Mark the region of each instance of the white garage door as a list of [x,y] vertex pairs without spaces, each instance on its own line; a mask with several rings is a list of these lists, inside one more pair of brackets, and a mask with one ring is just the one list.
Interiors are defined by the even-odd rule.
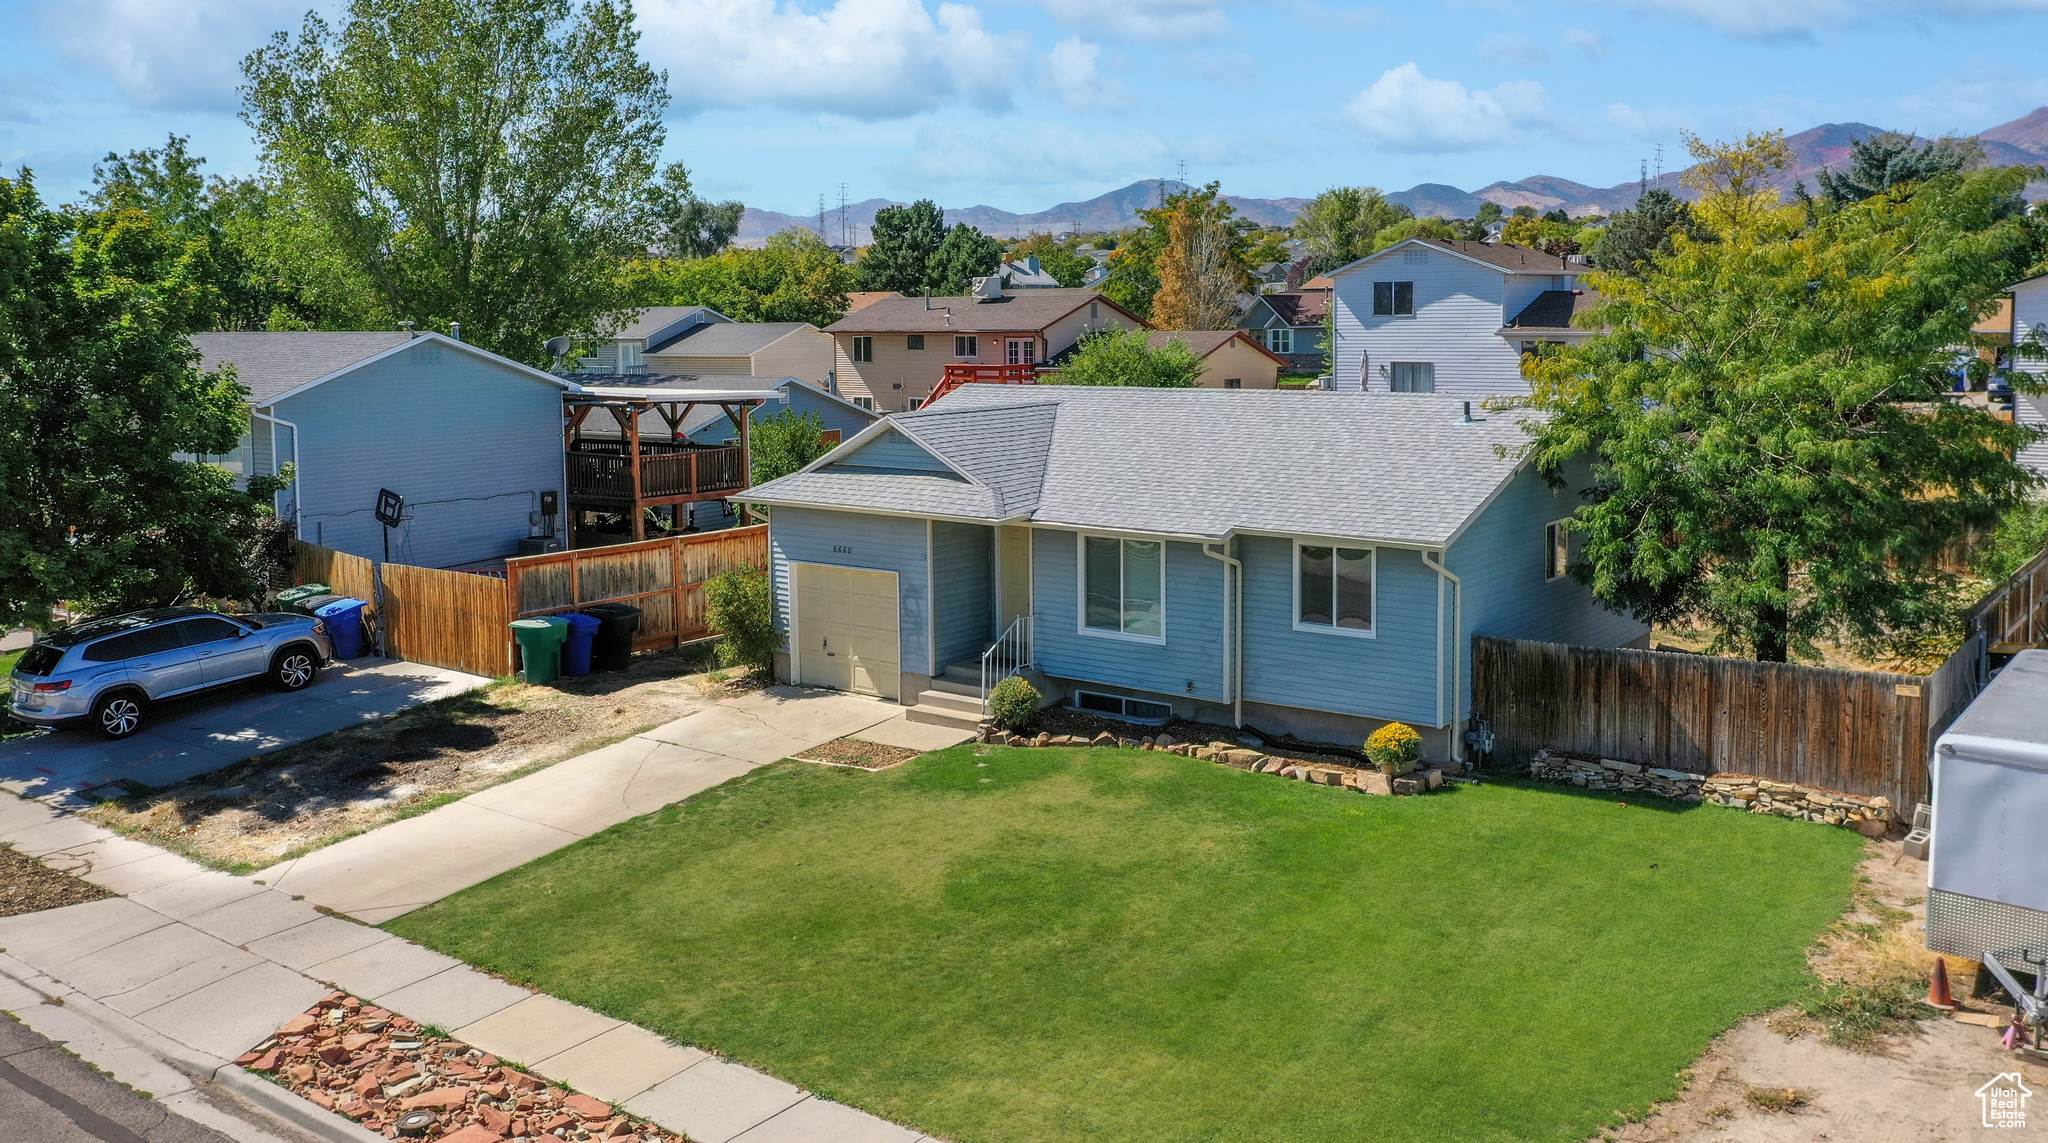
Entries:
[[898,699],[900,666],[897,586],[894,574],[812,565],[796,565],[798,682]]

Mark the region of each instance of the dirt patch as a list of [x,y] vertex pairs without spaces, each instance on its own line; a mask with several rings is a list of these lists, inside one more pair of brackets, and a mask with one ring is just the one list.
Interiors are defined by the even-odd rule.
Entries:
[[84,812],[90,820],[232,872],[249,872],[438,805],[697,711],[732,693],[736,683],[705,672],[702,652],[639,654],[628,670],[564,679],[546,686],[496,685],[408,710],[376,722],[336,732],[160,789],[143,789]]
[[[1919,1005],[1933,956],[1923,950],[1927,864],[1904,856],[1899,841],[1870,842],[1851,909],[1816,945],[1809,958],[1818,979],[1812,1000],[1745,1021],[1723,1035],[1679,1078],[1686,1084],[1679,1097],[1641,1121],[1603,1132],[1597,1138],[1628,1143],[1730,1141],[1773,1143],[1813,1140],[1961,1140],[1983,1136],[1976,1090],[1998,1073],[2018,1070],[2031,1088],[2048,1081],[2048,1070],[2000,1047],[1998,1028],[1969,1024]],[[1967,1016],[2009,1015],[2010,1009],[1971,995],[1975,966],[1950,962],[1955,993]],[[2003,1137],[2048,1138],[2047,1122]]]
[[21,853],[11,846],[0,845],[0,917],[7,917],[88,902],[113,895],[109,890],[72,875],[50,868],[34,857]]
[[409,1020],[336,991],[234,1062],[268,1077],[309,1101],[392,1138],[458,1136],[464,1140],[543,1139],[609,1140],[613,1143],[686,1143],[683,1137],[617,1111],[613,1106],[505,1065],[496,1057]]
[[807,750],[799,760],[803,761],[826,762],[869,770],[881,770],[919,756],[923,751],[890,745],[867,742],[852,738],[841,738]]

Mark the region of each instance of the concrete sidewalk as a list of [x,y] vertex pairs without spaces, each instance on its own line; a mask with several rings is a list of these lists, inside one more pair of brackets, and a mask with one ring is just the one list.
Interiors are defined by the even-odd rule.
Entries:
[[919,748],[933,749],[967,739],[962,732],[907,723],[897,704],[834,691],[776,686],[725,701],[672,722],[431,811],[315,851],[257,874],[267,884],[375,925],[518,866],[617,823],[683,799],[763,765],[840,737],[870,733],[896,740],[916,736]]
[[[0,1006],[133,1087],[158,1092],[192,1074],[271,1087],[228,1063],[336,987],[420,1022],[450,1029],[456,1039],[529,1066],[534,1073],[606,1100],[704,1143],[917,1143],[921,1135],[694,1048],[677,1046],[644,1029],[511,985],[390,934],[318,912],[311,903],[247,879],[205,870],[181,858],[105,832],[36,802],[0,796],[0,840],[126,896],[0,920]],[[378,1138],[340,1117],[298,1101],[308,1118],[294,1120],[331,1140]]]
[[128,739],[112,742],[88,731],[46,732],[0,742],[0,788],[34,798],[82,792],[121,778],[161,787],[260,754],[485,685],[490,679],[447,669],[389,659],[365,658],[329,666],[307,689],[285,694],[254,681],[153,708],[145,729]]

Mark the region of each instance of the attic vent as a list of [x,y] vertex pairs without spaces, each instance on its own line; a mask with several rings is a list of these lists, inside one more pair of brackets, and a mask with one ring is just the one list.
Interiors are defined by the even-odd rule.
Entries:
[[1426,251],[1418,250],[1405,251],[1403,260],[1404,264],[1422,264],[1427,262],[1428,256]]

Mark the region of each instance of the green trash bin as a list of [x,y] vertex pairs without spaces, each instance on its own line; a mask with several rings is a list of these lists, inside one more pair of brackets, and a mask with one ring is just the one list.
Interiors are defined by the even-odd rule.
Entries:
[[570,628],[567,621],[554,615],[511,621],[510,626],[519,645],[525,681],[530,684],[543,684],[555,681],[560,675],[561,649]]
[[279,592],[277,596],[277,605],[280,611],[295,612],[300,610],[299,603],[313,596],[329,594],[331,590],[328,585],[315,583],[289,588]]

